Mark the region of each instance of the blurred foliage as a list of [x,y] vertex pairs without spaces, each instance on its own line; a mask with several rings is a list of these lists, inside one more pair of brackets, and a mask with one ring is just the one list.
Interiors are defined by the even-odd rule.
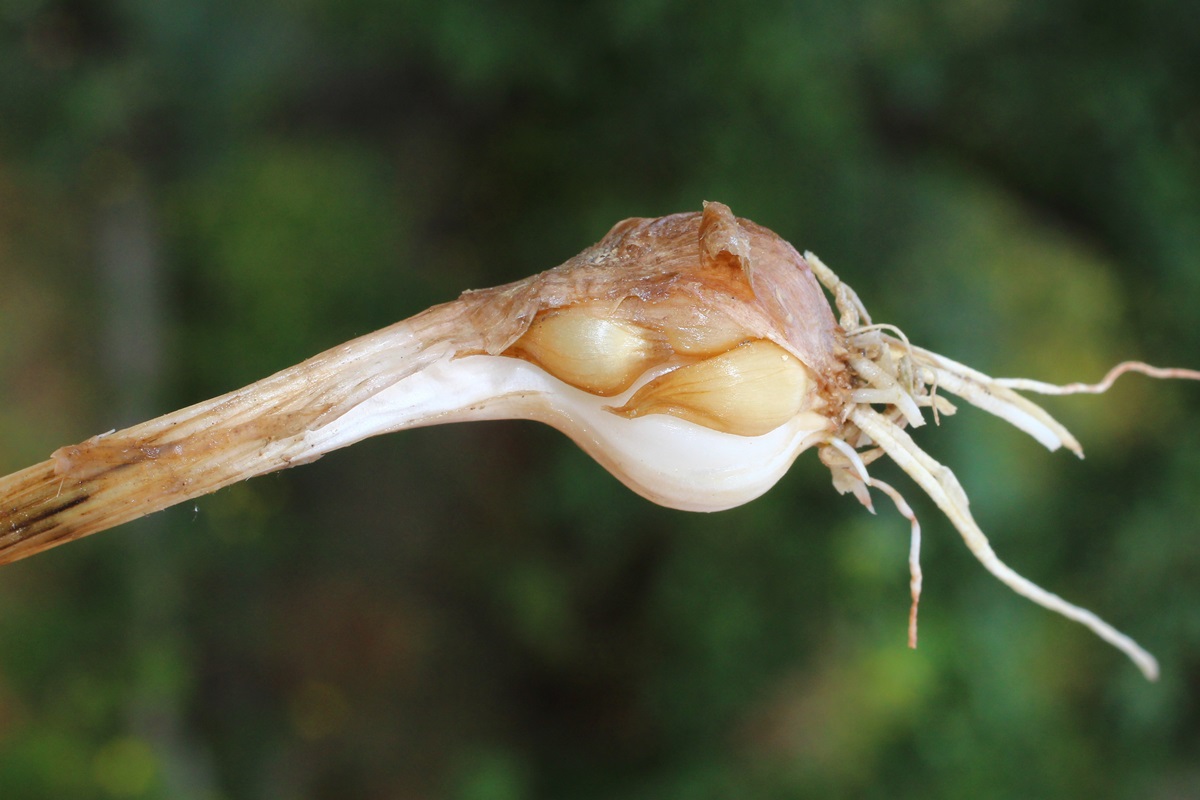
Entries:
[[[858,290],[876,318],[901,325],[914,341],[990,372],[1059,380],[1094,379],[1124,357],[1197,366],[1200,349],[1200,25],[1184,0],[683,3],[672,0],[382,2],[378,0],[5,0],[0,15],[0,470],[18,470],[60,445],[228,390],[468,289],[509,281],[563,262],[623,218],[691,210],[714,198],[819,254]],[[0,796],[7,798],[395,798],[1200,797],[1200,430],[1195,389],[1129,378],[1106,396],[1048,402],[1090,449],[1087,462],[1047,454],[1004,425],[967,410],[917,439],[958,471],[1001,555],[1025,574],[1110,618],[1162,657],[1164,678],[1155,686],[1087,632],[1015,597],[983,572],[929,503],[914,502],[927,530],[921,649],[905,649],[907,524],[889,512],[874,518],[835,492],[810,454],[764,499],[709,517],[666,511],[636,498],[554,432],[518,422],[426,429],[364,443],[300,470],[259,479],[5,569],[0,580]],[[112,287],[125,262],[103,242],[141,241],[153,273],[144,298]],[[881,465],[880,475],[918,498],[905,477]]]

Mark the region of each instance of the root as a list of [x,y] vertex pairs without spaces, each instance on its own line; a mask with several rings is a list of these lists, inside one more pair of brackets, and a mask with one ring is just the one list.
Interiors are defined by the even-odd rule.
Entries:
[[825,455],[823,460],[835,470],[835,477],[840,471],[841,477],[849,479],[850,489],[867,509],[874,514],[874,509],[866,487],[878,488],[890,498],[900,514],[911,522],[910,550],[909,554],[911,603],[908,630],[908,646],[914,650],[917,645],[917,616],[923,578],[919,560],[921,537],[921,529],[915,514],[899,492],[887,483],[870,477],[863,460],[857,452],[841,439],[833,438],[828,441],[846,460],[845,465]]
[[1106,392],[1118,378],[1129,372],[1137,372],[1156,379],[1175,379],[1200,380],[1200,371],[1180,368],[1162,368],[1135,361],[1126,361],[1112,368],[1101,381],[1095,384],[1074,383],[1063,385],[1056,385],[1028,379],[994,379],[994,383],[998,386],[1021,391],[1030,391],[1047,395],[1068,395],[1080,393],[1100,394]]
[[874,389],[856,389],[851,392],[851,401],[857,403],[876,403],[894,405],[904,416],[907,423],[915,428],[923,425],[924,421],[912,392],[900,384],[887,368],[865,357],[858,356],[849,358],[850,367]]
[[819,282],[833,294],[840,316],[839,323],[842,328],[849,331],[871,326],[870,315],[854,290],[846,284],[811,251],[806,251],[803,255]]
[[1048,609],[1084,625],[1127,655],[1150,681],[1158,677],[1158,665],[1154,658],[1134,641],[1089,611],[1070,603],[1018,574],[999,559],[969,511],[969,501],[954,473],[921,450],[904,428],[923,425],[922,408],[931,407],[935,416],[954,413],[954,406],[937,393],[945,391],[1012,424],[1052,451],[1064,447],[1082,458],[1082,448],[1073,435],[1044,409],[1016,392],[1027,391],[1050,395],[1106,392],[1120,376],[1134,371],[1154,378],[1200,380],[1200,370],[1156,368],[1141,362],[1125,362],[1113,368],[1099,383],[1056,385],[1025,379],[997,379],[943,356],[912,345],[902,331],[891,325],[873,324],[858,295],[812,253],[804,253],[813,273],[833,296],[847,340],[847,363],[854,377],[843,427],[821,452],[822,460],[832,469],[835,487],[841,492],[853,492],[862,504],[873,511],[868,488],[876,488],[888,495],[912,525],[910,564],[913,604],[910,616],[910,645],[916,644],[916,613],[921,584],[919,560],[920,528],[911,510],[896,490],[866,474],[867,458],[860,458],[855,448],[877,447],[893,459],[934,501],[961,534],[969,549],[989,572],[1019,594]]
[[1028,434],[1052,452],[1063,446],[1082,458],[1083,454],[1081,445],[1065,427],[1039,406],[1008,388],[997,386],[995,380],[985,375],[961,366],[928,352],[927,363],[931,382],[977,407],[1002,419]]
[[1084,625],[1126,654],[1150,681],[1157,680],[1159,669],[1156,660],[1133,640],[1104,621],[1092,612],[1075,605],[1040,587],[1017,573],[1001,561],[992,549],[986,537],[971,515],[961,486],[952,472],[923,452],[905,431],[885,419],[875,411],[859,406],[851,414],[851,420],[892,458],[933,500],[959,531],[970,550],[988,571],[1019,594],[1046,608]]

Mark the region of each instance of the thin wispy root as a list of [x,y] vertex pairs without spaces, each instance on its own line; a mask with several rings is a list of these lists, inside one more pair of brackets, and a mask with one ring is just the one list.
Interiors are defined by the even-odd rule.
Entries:
[[[1083,451],[1076,439],[1043,409],[1015,392],[1030,391],[1048,395],[1106,392],[1121,375],[1135,371],[1153,378],[1200,380],[1199,370],[1154,367],[1137,361],[1116,365],[1099,383],[1056,385],[1028,379],[996,379],[935,353],[911,345],[899,331],[889,326],[872,325],[856,294],[812,253],[805,254],[816,275],[833,295],[841,316],[840,322],[859,353],[848,361],[860,382],[872,388],[862,391],[860,401],[849,406],[839,438],[830,441],[844,459],[824,458],[834,470],[834,485],[842,491],[852,491],[870,509],[865,487],[878,488],[889,495],[914,528],[910,558],[913,598],[909,637],[911,647],[916,643],[916,610],[921,578],[918,560],[920,530],[914,515],[895,490],[868,476],[864,464],[842,440],[857,448],[879,448],[901,467],[941,509],[985,568],[1017,593],[1050,610],[1082,624],[1127,655],[1149,680],[1156,680],[1160,671],[1156,659],[1137,643],[1092,612],[1071,603],[1028,580],[1000,560],[970,512],[968,497],[953,472],[925,453],[904,429],[905,425],[919,426],[925,421],[911,409],[931,406],[935,413],[953,413],[953,408],[935,393],[939,388],[1016,426],[1052,451],[1064,446],[1082,458]],[[890,406],[888,415],[872,409],[872,403]]]
[[933,500],[959,531],[970,550],[987,570],[1019,594],[1050,610],[1081,623],[1126,654],[1150,680],[1156,680],[1159,672],[1157,661],[1138,644],[1090,611],[1073,604],[1031,582],[1002,562],[992,549],[986,537],[969,512],[966,496],[953,472],[924,453],[905,431],[870,409],[858,408],[852,412],[851,418],[855,425],[885,451]]
[[1020,391],[1029,391],[1049,395],[1067,395],[1081,393],[1100,394],[1106,392],[1120,376],[1130,372],[1136,372],[1158,379],[1179,379],[1200,380],[1200,371],[1181,368],[1159,368],[1141,362],[1127,361],[1114,366],[1101,381],[1095,384],[1075,383],[1063,385],[1055,385],[1023,378],[995,379],[995,385]]
[[827,444],[835,448],[845,460],[844,464],[835,456],[823,454],[824,462],[834,470],[836,487],[840,479],[844,480],[848,464],[850,473],[850,488],[867,509],[875,513],[869,494],[864,490],[868,487],[879,489],[889,497],[900,514],[910,521],[911,529],[909,562],[910,570],[910,589],[912,601],[909,614],[908,645],[914,650],[917,645],[917,627],[918,610],[922,584],[922,573],[919,560],[921,537],[920,525],[915,514],[899,492],[886,482],[870,477],[860,454],[842,440],[836,437],[830,439]]

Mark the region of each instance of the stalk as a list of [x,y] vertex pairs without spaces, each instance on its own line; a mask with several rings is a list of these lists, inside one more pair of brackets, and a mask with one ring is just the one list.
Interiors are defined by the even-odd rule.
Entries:
[[339,346],[243,388],[120,431],[103,434],[53,452],[50,459],[0,479],[0,564],[8,563],[211,492],[238,481],[315,460],[323,454],[376,433],[420,424],[421,419],[442,409],[398,409],[395,415],[374,415],[355,426],[345,425],[346,415],[380,393],[445,358],[464,343],[463,300],[435,307],[417,316]]

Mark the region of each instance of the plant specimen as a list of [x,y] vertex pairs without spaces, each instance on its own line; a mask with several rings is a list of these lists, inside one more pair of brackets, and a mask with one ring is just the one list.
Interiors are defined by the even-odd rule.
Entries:
[[1025,379],[999,380],[912,344],[896,326],[873,323],[856,293],[810,252],[802,256],[782,238],[715,203],[705,203],[704,211],[620,222],[603,240],[555,269],[497,288],[466,292],[460,298],[344,344],[232,393],[55,451],[49,460],[0,480],[0,563],[10,562],[263,473],[308,462],[370,436],[414,427],[483,419],[533,419],[560,429],[633,490],[658,504],[691,511],[716,511],[749,502],[773,486],[800,453],[812,447],[832,473],[834,486],[871,508],[871,488],[882,491],[911,523],[909,644],[916,645],[916,611],[921,587],[919,522],[898,491],[868,473],[870,462],[887,454],[935,501],[985,568],[1018,593],[1086,626],[1124,652],[1153,680],[1159,670],[1153,656],[1101,619],[1024,579],[998,558],[969,511],[967,496],[952,472],[922,451],[906,430],[955,411],[948,394],[1003,418],[1052,450],[1064,446],[1081,456],[1080,445],[1062,425],[1017,391],[1057,394],[1105,391],[1119,375],[1133,370],[1158,378],[1200,379],[1200,372],[1127,362],[1114,367],[1099,384],[1055,386]]

